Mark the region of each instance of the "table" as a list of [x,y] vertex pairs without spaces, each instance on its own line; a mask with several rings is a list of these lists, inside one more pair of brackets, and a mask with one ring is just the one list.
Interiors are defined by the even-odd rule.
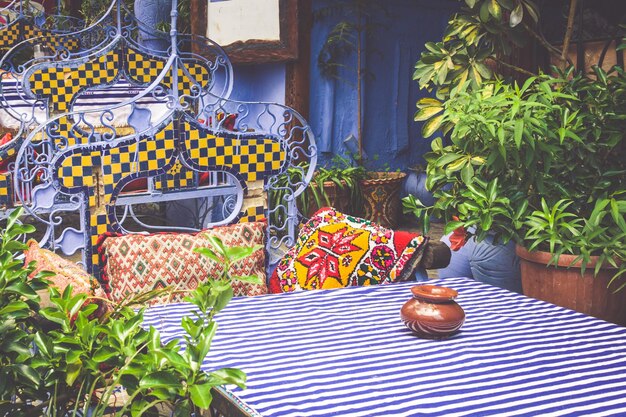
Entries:
[[[430,340],[417,338],[399,320],[399,309],[410,297],[410,283],[234,299],[217,317],[219,328],[204,367],[210,369],[228,366],[240,368],[248,374],[248,387],[243,391],[235,387],[225,391],[251,416],[387,416],[443,415],[448,416],[626,415],[626,329],[585,315],[464,278],[431,281],[457,289],[459,293],[458,302],[466,311],[466,321],[459,334],[447,340]],[[165,341],[181,336],[180,318],[189,312],[189,305],[178,304],[153,308],[146,312],[146,323],[158,327]]]

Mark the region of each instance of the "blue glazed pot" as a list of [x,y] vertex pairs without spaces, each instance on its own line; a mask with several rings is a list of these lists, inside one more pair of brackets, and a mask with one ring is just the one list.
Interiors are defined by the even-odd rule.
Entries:
[[[155,30],[158,24],[165,22],[170,22],[170,17],[172,0],[135,0],[134,5],[134,12],[137,19],[151,29]],[[166,51],[170,44],[170,40],[158,38],[153,34],[140,30],[139,38],[142,45],[150,49],[157,51]]]
[[413,195],[418,199],[426,206],[430,206],[434,204],[435,200],[432,193],[426,189],[426,180],[427,176],[420,165],[416,167],[409,168],[409,172],[405,182],[404,189],[405,195]]
[[[439,278],[462,277],[469,277],[481,282],[520,293],[522,293],[520,265],[520,260],[515,251],[515,244],[511,240],[505,245],[493,242],[493,236],[489,235],[486,239],[480,242],[476,242],[474,237],[470,238],[461,249],[452,252],[450,263],[447,267],[438,270]],[[440,239],[450,247],[449,234]]]

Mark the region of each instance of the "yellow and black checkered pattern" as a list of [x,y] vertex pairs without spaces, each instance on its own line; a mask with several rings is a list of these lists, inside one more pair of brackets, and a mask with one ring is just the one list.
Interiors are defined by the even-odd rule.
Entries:
[[69,110],[70,103],[76,94],[82,89],[91,86],[108,84],[113,82],[115,78],[119,64],[118,54],[112,52],[101,56],[96,60],[85,63],[75,68],[59,67],[49,67],[39,69],[30,74],[29,79],[31,92],[38,98],[51,98],[50,102],[54,112],[65,112]]
[[191,160],[199,166],[209,169],[230,169],[241,174],[246,182],[262,179],[268,174],[279,170],[284,162],[286,155],[281,145],[278,141],[266,138],[250,139],[240,139],[214,136],[205,131],[201,131],[185,123],[184,131],[186,132],[185,147]]
[[125,56],[125,67],[127,74],[131,79],[131,81],[142,84],[148,84],[152,83],[163,69],[165,65],[165,60],[155,58],[147,57],[138,52],[131,49],[128,49]]
[[13,146],[9,146],[6,150],[2,158],[0,158],[0,162],[7,160],[16,154],[18,150],[17,148]]
[[175,149],[175,145],[173,124],[172,123],[156,134],[154,138],[144,138],[138,142],[134,142],[127,145],[118,146],[106,149],[102,153],[102,159],[103,179],[105,198],[105,204],[108,204],[114,189],[122,178],[136,172],[154,172],[166,166],[170,161],[174,155]]
[[97,243],[99,235],[103,234],[109,231],[107,214],[94,214],[89,217],[90,242],[91,268],[90,273],[95,276],[99,276],[99,258],[97,250]]
[[[126,53],[125,69],[128,75],[134,82],[142,84],[150,84],[156,79],[165,66],[165,60],[158,58],[147,57],[136,51],[128,49]],[[183,61],[185,69],[181,68],[178,69],[179,94],[191,94],[191,90],[193,85],[197,84],[205,88],[209,85],[210,75],[208,68],[203,65],[200,61],[194,60]],[[172,85],[172,75],[170,71],[164,78],[162,83],[164,87],[170,89]]]
[[166,174],[160,175],[155,178],[155,189],[160,190],[175,190],[195,187],[198,185],[196,179],[197,177],[194,171],[190,170],[185,167],[177,160]]
[[24,23],[20,31],[23,40],[37,37],[37,43],[42,44],[54,50],[60,47],[62,47],[70,51],[75,51],[79,49],[80,45],[80,39],[75,36],[59,35],[53,34],[47,30],[43,30],[29,23]]
[[57,175],[61,185],[67,188],[88,187],[93,187],[95,183],[93,176],[93,166],[99,164],[99,152],[84,153],[78,153],[64,159],[62,164],[57,169]]
[[0,206],[8,207],[12,205],[11,179],[9,175],[0,174]]
[[18,22],[9,26],[5,26],[4,28],[0,29],[0,50],[5,51],[11,48],[21,40],[21,36],[22,28],[20,22]]
[[[185,68],[189,75],[189,77],[182,68],[179,68],[178,72],[179,94],[184,95],[188,95],[192,93],[192,85],[198,85],[203,88],[207,88],[210,80],[209,70],[205,66],[195,62],[184,62]],[[172,84],[172,78],[170,73],[164,79],[164,84],[167,88],[171,88]]]
[[0,29],[0,50],[7,50],[11,48],[21,41],[38,37],[37,43],[47,46],[54,50],[61,46],[71,51],[77,50],[80,46],[80,39],[76,37],[51,34],[50,31],[40,29],[26,19],[22,19],[10,25]]
[[124,177],[137,171],[138,166],[135,159],[137,144],[133,143],[129,145],[115,147],[105,150],[102,155],[103,181],[105,197],[105,204],[110,203],[110,198],[117,183]]
[[96,202],[96,197],[94,191],[94,187],[96,183],[94,176],[94,167],[99,167],[100,163],[100,151],[84,149],[62,160],[60,164],[56,167],[59,184],[67,189],[78,188],[87,188],[89,199],[89,206],[95,206]]
[[264,206],[251,206],[244,210],[244,213],[238,222],[258,222],[262,221],[266,219],[265,210]]
[[56,146],[62,145],[69,147],[79,144],[84,144],[88,139],[81,130],[76,127],[74,122],[73,122],[64,116],[51,123],[46,126],[46,133],[48,137],[52,139]]

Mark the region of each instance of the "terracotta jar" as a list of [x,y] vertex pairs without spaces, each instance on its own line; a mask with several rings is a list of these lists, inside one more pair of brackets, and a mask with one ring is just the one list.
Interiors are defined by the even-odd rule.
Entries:
[[401,309],[400,315],[402,320],[408,328],[421,337],[436,338],[444,338],[456,333],[463,324],[465,319],[465,315],[464,311],[454,300],[459,293],[455,290],[450,288],[427,284],[411,287],[413,298],[405,303]]

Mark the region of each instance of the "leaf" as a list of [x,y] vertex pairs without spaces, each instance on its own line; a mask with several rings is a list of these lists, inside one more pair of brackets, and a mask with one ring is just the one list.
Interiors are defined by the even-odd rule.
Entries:
[[450,163],[458,160],[462,158],[463,156],[459,154],[453,153],[447,153],[435,161],[435,165],[438,167],[444,167]]
[[225,308],[229,301],[232,299],[233,295],[233,291],[232,286],[229,286],[226,290],[219,293],[216,299],[214,307],[213,307],[217,313],[218,312]]
[[466,163],[466,165],[462,168],[461,173],[461,178],[464,183],[467,184],[471,183],[473,179],[474,175],[474,170],[471,163]]
[[442,107],[442,102],[434,98],[429,97],[425,97],[417,101],[416,105],[418,108],[431,107]]
[[237,386],[242,389],[245,389],[246,375],[243,371],[235,368],[223,368],[214,371],[210,373],[210,377],[215,379],[219,385],[230,384],[238,385]]
[[484,1],[480,9],[479,14],[480,20],[484,23],[488,21],[490,17],[489,4],[491,0],[488,0]]
[[498,20],[500,20],[502,15],[502,11],[500,6],[497,0],[489,0],[488,3],[488,10],[491,15]]
[[252,284],[262,284],[262,279],[260,278],[256,275],[248,275],[244,276],[233,276],[232,279]]
[[71,363],[67,365],[66,372],[66,381],[65,381],[68,386],[72,386],[81,373],[82,368],[82,364],[79,362],[77,363]]
[[492,76],[492,72],[487,65],[484,64],[479,62],[474,63],[474,67],[480,74],[484,79],[490,79]]
[[117,352],[112,348],[108,346],[101,346],[101,347],[97,349],[95,353],[93,355],[92,359],[97,362],[105,362],[111,358],[117,355]]
[[461,221],[451,221],[447,223],[446,224],[444,228],[444,233],[447,234],[452,232],[457,229],[465,226],[465,223]]
[[621,212],[618,204],[616,200],[615,199],[611,199],[610,201],[611,215],[616,224],[618,225],[623,232],[626,232],[626,221],[624,218],[624,216]]
[[424,121],[429,119],[433,116],[443,111],[443,107],[436,107],[432,106],[434,107],[427,107],[423,108],[415,114],[414,120],[417,121]]
[[434,134],[441,126],[443,121],[443,115],[439,115],[434,117],[425,123],[422,129],[422,137],[427,138]]
[[509,20],[509,24],[511,28],[515,27],[520,24],[523,19],[523,8],[521,3],[519,3],[511,12]]
[[466,3],[468,7],[473,8],[475,5],[477,0],[465,0],[465,4]]
[[219,237],[212,235],[207,235],[207,238],[212,247],[213,251],[219,256],[223,256],[223,258],[226,254],[227,250],[222,241]]
[[199,247],[194,249],[194,253],[195,252],[207,257],[212,260],[218,263],[222,263],[224,259],[221,259],[217,256],[213,250],[209,248]]
[[250,256],[255,252],[260,249],[262,249],[263,246],[257,245],[252,247],[244,247],[242,246],[230,247],[226,249],[226,256],[232,264]]
[[212,397],[211,390],[215,385],[208,383],[202,384],[196,384],[189,387],[190,397],[194,405],[202,409],[208,409],[212,401]]
[[524,131],[524,120],[522,119],[517,119],[516,121],[515,119],[514,130],[514,140],[517,148],[519,149],[521,145],[523,133]]
[[23,301],[13,301],[1,309],[0,310],[0,315],[4,315],[18,311],[22,310],[27,313],[28,316],[30,312],[30,308],[28,304]]
[[450,175],[453,173],[462,169],[462,167],[466,165],[468,161],[464,158],[455,161],[446,166],[445,170],[446,174],[446,175]]
[[440,137],[438,137],[434,139],[431,144],[431,149],[435,152],[441,151],[443,149],[443,145],[442,138]]
[[19,378],[29,383],[35,387],[39,385],[40,381],[40,377],[38,373],[32,368],[24,364],[15,364],[11,366],[11,367],[16,374],[17,374]]
[[158,372],[153,372],[145,376],[140,380],[139,385],[142,388],[148,389],[153,388],[170,388],[177,389],[181,387],[181,383],[172,373],[165,371],[156,371]]
[[490,202],[494,202],[497,196],[497,192],[498,180],[497,178],[490,182],[487,191],[487,195],[488,199]]
[[8,218],[5,231],[11,230],[17,221],[17,220],[22,214],[23,209],[19,208],[11,213]]
[[489,231],[491,227],[493,222],[493,218],[491,214],[489,213],[484,213],[481,217],[481,229],[484,231]]
[[51,340],[40,332],[37,332],[34,337],[34,341],[39,349],[46,357],[50,357],[53,353],[53,346]]
[[535,23],[538,23],[539,19],[539,14],[537,6],[531,1],[529,0],[524,0],[524,4],[526,8],[527,11]]

